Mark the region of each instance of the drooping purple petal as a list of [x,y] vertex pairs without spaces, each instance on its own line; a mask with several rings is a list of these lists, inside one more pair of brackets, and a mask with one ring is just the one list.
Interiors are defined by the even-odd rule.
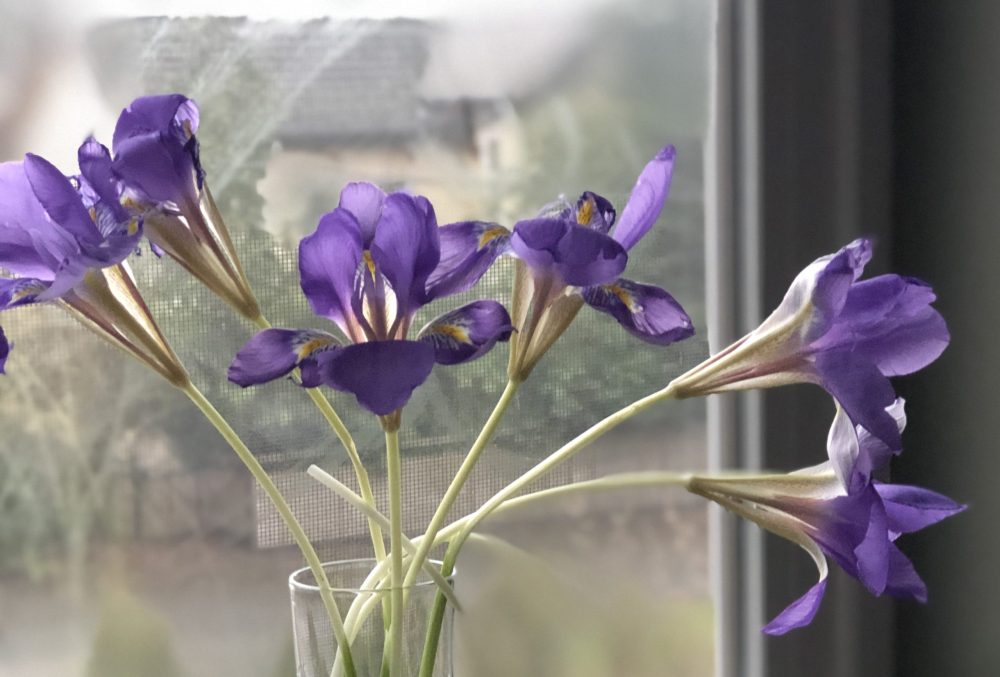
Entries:
[[468,221],[444,225],[438,229],[441,253],[440,261],[427,280],[428,298],[434,299],[466,291],[475,285],[497,259],[508,251],[511,233],[508,229],[498,224],[478,221]]
[[357,220],[365,248],[369,247],[374,237],[376,226],[381,218],[383,206],[386,198],[385,192],[379,187],[367,182],[353,182],[347,184],[341,191],[338,206],[352,213]]
[[925,583],[914,568],[912,562],[893,544],[889,544],[889,568],[887,585],[885,590],[891,595],[898,598],[910,598],[922,603],[927,603],[927,589]]
[[668,196],[676,154],[675,146],[667,145],[660,150],[641,172],[631,193],[617,226],[611,235],[627,250],[631,249],[648,231],[656,221]]
[[887,378],[873,364],[862,357],[846,351],[835,351],[817,354],[815,364],[823,386],[841,405],[855,425],[860,425],[886,444],[893,451],[901,449],[901,438],[895,418],[886,410],[896,401],[895,393]]
[[396,295],[400,316],[408,316],[427,301],[427,280],[440,261],[440,247],[435,216],[429,204],[404,193],[393,193],[386,198],[379,223],[371,247],[371,253],[377,270],[389,281]]
[[339,208],[322,216],[315,232],[299,241],[299,258],[300,285],[314,312],[335,322],[349,336],[356,341],[361,339],[357,325],[353,320],[352,298],[356,274],[362,258],[362,243],[360,231],[354,216],[345,210]]
[[198,109],[194,102],[179,94],[138,98],[120,115],[113,138],[114,168],[123,181],[143,199],[157,203],[196,203],[205,176],[200,163],[198,142],[195,136],[199,119]]
[[325,332],[310,330],[270,328],[259,332],[242,347],[235,357],[228,370],[229,380],[243,387],[264,383],[287,375],[302,361],[313,356],[317,351],[328,350],[336,347],[337,342],[335,337]]
[[875,489],[882,500],[888,520],[888,529],[895,535],[915,532],[965,510],[967,506],[956,502],[941,494],[915,486],[890,484],[873,482]]
[[361,406],[377,415],[387,415],[406,405],[415,388],[422,384],[429,376],[434,365],[434,348],[424,342],[397,340],[368,342],[347,346],[337,351],[325,364],[323,382],[332,387],[353,393]]
[[630,333],[647,342],[659,345],[668,345],[694,335],[694,328],[690,318],[677,301],[666,291],[658,287],[642,284],[623,278],[609,284],[586,287],[582,292],[584,300],[592,307],[613,317]]
[[[836,414],[827,439],[827,449],[830,460],[843,488],[850,494],[857,493],[868,486],[873,473],[886,466],[894,455],[898,455],[899,449],[893,450],[883,441],[853,422],[842,406],[838,406]],[[900,434],[905,430],[906,418],[903,399],[898,397],[886,411],[896,423],[896,427]]]
[[500,303],[490,300],[478,300],[444,314],[435,319],[420,331],[417,340],[433,346],[435,353],[435,361],[440,364],[451,365],[470,361],[484,355],[499,341],[509,340],[513,328],[509,314]]
[[804,595],[787,607],[777,616],[764,627],[762,631],[766,634],[774,636],[784,635],[790,631],[810,624],[818,611],[824,596],[828,580],[825,576],[808,590]]
[[66,176],[44,158],[28,153],[24,160],[24,171],[35,197],[54,223],[71,234],[81,243],[98,243],[101,239],[101,234],[85,208],[77,191]]

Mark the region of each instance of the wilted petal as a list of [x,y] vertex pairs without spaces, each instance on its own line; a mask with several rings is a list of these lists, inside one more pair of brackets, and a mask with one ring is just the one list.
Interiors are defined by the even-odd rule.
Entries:
[[887,410],[896,400],[895,393],[887,378],[873,364],[862,357],[846,351],[836,351],[816,355],[816,367],[823,385],[840,404],[855,425],[861,426],[883,442],[893,451],[901,450],[901,438],[896,419]]
[[379,223],[371,247],[372,256],[377,270],[388,279],[396,296],[400,315],[407,316],[427,301],[427,280],[440,261],[440,249],[435,216],[429,204],[404,193],[393,193],[386,198]]
[[613,317],[630,333],[647,342],[659,345],[667,345],[692,336],[695,331],[690,318],[677,301],[666,291],[658,287],[643,284],[621,278],[612,283],[588,287],[583,290],[583,297],[590,306]]
[[668,196],[676,154],[675,146],[667,145],[660,150],[641,172],[632,191],[618,224],[612,235],[627,250],[631,249],[648,231],[656,221]]
[[305,330],[270,328],[257,333],[238,352],[228,370],[229,380],[243,387],[264,383],[287,375],[300,363],[318,351],[329,349],[337,344],[336,338],[328,333],[314,330]]
[[941,494],[919,487],[875,482],[874,487],[881,498],[888,518],[888,529],[895,535],[915,532],[965,510],[967,506],[960,504]]
[[365,247],[370,246],[378,223],[381,217],[386,195],[379,187],[367,182],[353,182],[347,184],[341,191],[338,206],[350,212],[357,220]]
[[353,315],[352,298],[356,273],[362,257],[362,244],[360,231],[354,216],[345,210],[338,208],[322,217],[315,232],[299,241],[299,258],[300,285],[314,312],[335,322],[354,340],[361,340],[356,325],[350,320]]
[[888,523],[884,507],[880,501],[876,500],[871,502],[866,531],[863,540],[854,548],[854,554],[857,560],[858,578],[873,595],[881,595],[885,590],[888,577],[890,542],[888,536]]
[[427,280],[428,298],[433,299],[469,290],[484,275],[497,258],[508,251],[511,233],[508,229],[498,224],[478,221],[467,221],[441,226],[438,230],[441,252],[440,261]]
[[490,300],[479,300],[439,316],[420,331],[416,339],[434,347],[436,363],[448,365],[457,364],[475,359],[485,354],[499,341],[508,341],[513,329],[509,314],[500,303]]
[[369,342],[347,346],[339,350],[326,362],[323,382],[332,387],[353,393],[364,408],[380,416],[390,414],[406,404],[415,388],[422,384],[429,376],[434,366],[434,349],[430,345],[415,341],[390,340]]
[[829,579],[825,577],[820,580],[801,597],[787,607],[777,616],[766,625],[762,630],[765,634],[776,636],[784,635],[792,630],[807,626],[812,622],[822,602]]
[[[843,488],[850,493],[856,493],[867,486],[873,473],[887,465],[893,456],[899,453],[899,449],[893,450],[884,442],[853,422],[847,412],[838,403],[836,415],[828,436],[827,447],[829,457]],[[897,398],[886,410],[893,419],[900,434],[905,429],[906,419],[903,398]]]

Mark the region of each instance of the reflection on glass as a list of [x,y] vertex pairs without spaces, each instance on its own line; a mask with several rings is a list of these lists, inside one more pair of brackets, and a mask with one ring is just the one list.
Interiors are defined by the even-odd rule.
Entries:
[[[634,252],[629,277],[667,287],[694,317],[700,337],[666,349],[640,344],[605,317],[583,312],[535,372],[455,509],[465,513],[586,425],[662,385],[704,353],[702,151],[706,131],[711,2],[594,2],[556,4],[540,13],[518,2],[505,10],[467,9],[405,19],[107,18],[84,22],[43,3],[0,28],[6,57],[0,60],[0,151],[7,160],[33,149],[69,169],[77,143],[91,130],[107,142],[118,110],[140,93],[179,91],[197,99],[203,113],[199,134],[206,171],[263,307],[276,325],[310,327],[311,315],[297,289],[295,245],[334,204],[346,180],[367,180],[428,195],[442,223],[475,218],[511,225],[559,196],[594,189],[621,207],[640,168],[665,141],[678,145],[679,161],[669,202],[657,226]],[[102,345],[53,309],[6,312],[3,326],[18,348],[0,385],[0,672],[32,677],[50,674],[204,676],[293,675],[285,578],[299,563],[282,526],[220,439],[176,393]],[[458,563],[469,600],[455,650],[461,675],[661,675],[704,675],[711,667],[711,631],[704,507],[684,495],[630,494],[554,503],[541,512],[515,511],[485,526],[494,539],[477,542]],[[253,329],[169,261],[145,254],[132,263],[152,310],[196,379],[270,468],[328,558],[365,557],[366,523],[301,472],[313,461],[350,483],[350,465],[307,400],[288,383],[243,392],[225,381],[225,366]],[[435,373],[406,411],[404,480],[412,533],[419,533],[504,384],[506,353],[501,349],[479,362]],[[662,407],[607,437],[550,479],[550,484],[636,468],[702,468],[705,456],[703,405],[687,401]],[[358,441],[379,497],[384,496],[380,428],[339,396],[335,399]],[[505,301],[512,267],[499,266],[477,293]],[[444,310],[432,304],[418,322]]]

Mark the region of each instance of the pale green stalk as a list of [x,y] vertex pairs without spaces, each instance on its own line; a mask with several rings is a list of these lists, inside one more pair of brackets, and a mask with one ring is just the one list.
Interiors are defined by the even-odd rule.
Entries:
[[232,448],[267,495],[283,520],[301,551],[316,581],[339,647],[347,677],[356,677],[356,672],[341,615],[333,597],[330,585],[320,559],[300,524],[271,478],[231,426],[197,387],[189,383],[182,390],[202,412]]
[[402,507],[401,464],[398,434],[398,430],[387,430],[385,434],[390,507],[390,518],[391,602],[391,613],[390,634],[387,640],[391,645],[388,663],[388,675],[396,675],[401,662],[404,612],[403,587]]
[[[478,524],[501,505],[529,485],[572,457],[578,452],[611,430],[640,412],[659,402],[675,397],[674,386],[672,382],[665,388],[634,402],[597,423],[526,472],[495,495],[466,519],[455,537],[451,539],[442,563],[441,572],[445,577],[451,575],[458,553],[467,537]],[[419,677],[431,677],[436,656],[446,600],[439,594],[435,601],[421,662]],[[429,547],[428,543],[421,543],[425,547]]]
[[[306,388],[307,393],[326,420],[343,446],[349,458],[358,482],[361,496],[370,507],[377,508],[367,471],[358,453],[355,442],[348,429],[330,402],[318,388]],[[386,551],[382,531],[378,524],[368,520],[368,526],[376,559],[380,562],[386,558]],[[261,314],[255,322],[260,329],[267,329],[272,327],[271,323]]]
[[436,536],[453,505],[469,477],[478,459],[492,438],[506,410],[512,401],[519,385],[516,380],[509,380],[497,403],[445,493],[429,523],[419,547],[403,582],[403,587],[407,588],[412,585],[418,572],[425,561],[435,541]]
[[[307,470],[308,474],[331,490],[370,519],[375,521],[382,529],[391,530],[391,521],[379,511],[366,503],[363,498],[337,479],[317,466],[312,464]],[[452,588],[436,567],[425,561],[423,567],[424,572],[430,577],[437,586],[439,591],[447,597],[449,602],[459,608],[458,601]],[[418,546],[403,533],[402,542],[404,550],[412,557],[416,554]]]

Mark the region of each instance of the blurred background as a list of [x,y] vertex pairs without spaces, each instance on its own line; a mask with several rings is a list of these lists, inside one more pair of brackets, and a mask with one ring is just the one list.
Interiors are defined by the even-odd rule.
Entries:
[[[837,575],[814,626],[784,638],[764,640],[758,627],[810,584],[812,563],[791,546],[729,522],[680,492],[632,492],[563,501],[489,521],[484,529],[522,550],[514,559],[472,544],[460,561],[459,592],[468,602],[457,627],[457,675],[786,676],[991,675],[999,661],[1000,602],[991,576],[998,553],[992,431],[998,291],[993,268],[1000,175],[1000,96],[994,86],[1000,6],[989,1],[823,0],[596,0],[538,3],[283,2],[277,7],[217,3],[93,0],[84,6],[0,0],[0,160],[37,152],[73,174],[77,144],[91,132],[108,144],[118,112],[137,96],[178,90],[196,99],[203,110],[199,137],[209,181],[266,311],[278,326],[321,327],[298,292],[295,247],[350,179],[428,195],[442,223],[476,217],[510,225],[557,197],[592,188],[622,207],[639,169],[665,141],[677,144],[680,157],[668,206],[629,264],[633,277],[667,287],[695,318],[698,336],[666,350],[637,343],[608,318],[584,311],[526,387],[454,512],[464,514],[571,436],[700,360],[707,352],[708,318],[730,317],[713,338],[741,335],[775,304],[802,265],[863,233],[879,239],[873,273],[891,270],[931,281],[953,332],[952,346],[935,365],[898,383],[911,419],[893,479],[929,486],[973,506],[966,514],[901,543],[931,588],[928,606],[870,598],[853,579]],[[179,394],[81,329],[54,306],[5,311],[1,322],[15,346],[0,393],[0,677],[293,676],[286,576],[301,563],[280,522],[222,441]],[[199,383],[271,470],[327,559],[365,556],[365,523],[301,473],[314,462],[351,484],[349,463],[305,398],[285,382],[244,392],[224,381],[225,366],[252,330],[173,265],[145,254],[132,262],[154,314]],[[636,469],[699,469],[711,464],[788,469],[821,461],[830,412],[828,397],[805,385],[721,403],[685,402],[648,411],[549,478],[548,485]],[[406,410],[404,477],[410,532],[420,531],[502,387],[506,354],[502,349],[468,366],[437,370]],[[335,395],[384,500],[380,431],[343,396]],[[505,300],[511,270],[504,264],[484,279],[477,294]]]

